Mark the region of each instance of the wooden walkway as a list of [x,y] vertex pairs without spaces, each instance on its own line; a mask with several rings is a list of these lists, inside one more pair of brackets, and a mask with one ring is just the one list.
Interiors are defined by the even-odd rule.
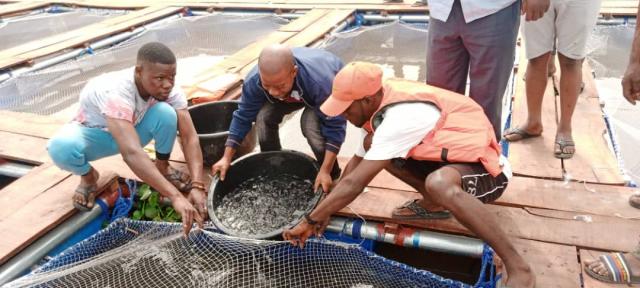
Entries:
[[[595,282],[582,272],[581,266],[585,258],[591,259],[603,251],[628,251],[635,246],[640,235],[640,211],[629,206],[626,201],[633,190],[624,186],[615,161],[602,137],[604,126],[597,100],[597,91],[590,88],[582,95],[575,116],[585,122],[574,129],[580,157],[564,162],[552,157],[552,147],[556,116],[554,82],[550,81],[544,103],[546,131],[542,137],[510,146],[510,160],[518,176],[513,179],[504,195],[495,203],[488,205],[489,209],[499,220],[501,226],[515,242],[517,247],[533,267],[538,278],[538,287],[616,287]],[[55,167],[46,153],[46,142],[68,119],[0,111],[0,138],[0,157],[40,165],[27,175],[17,180],[0,191],[0,203],[5,207],[0,213],[0,234],[9,236],[0,238],[0,265],[34,241],[75,213],[70,198],[79,179]],[[320,39],[335,26],[349,17],[355,10],[318,8],[309,11],[303,17],[256,41],[203,73],[186,87],[194,98],[212,85],[221,89],[220,97],[228,98],[237,97],[242,78],[255,63],[260,49],[271,43],[286,43],[293,46],[306,46]],[[378,175],[364,192],[340,214],[385,222],[398,222],[391,219],[391,210],[396,206],[419,195],[399,180],[384,172]],[[101,185],[105,190],[116,176],[137,179],[117,155],[93,163],[102,174]],[[527,61],[521,57],[516,74],[518,81],[514,96],[513,121],[518,124],[526,115],[523,75]],[[459,234],[472,234],[454,219],[436,221],[406,221],[399,224]],[[133,12],[148,15],[157,12],[166,15],[178,12],[182,7],[156,6]],[[82,34],[75,34],[66,40],[54,43],[59,47],[78,42],[76,37],[87,37]],[[185,160],[177,148],[172,155],[172,161],[179,166]],[[365,0],[351,0],[349,5],[362,5],[383,6]],[[275,2],[284,5],[306,5],[303,0]],[[235,5],[260,5],[247,1],[229,2]],[[562,181],[568,174],[575,181]],[[93,5],[99,2],[75,1]],[[106,36],[111,30],[98,30]],[[630,1],[620,1],[631,8]],[[119,5],[118,1],[110,1],[111,5]],[[215,85],[223,79],[224,85]],[[201,5],[213,5],[210,1]]]

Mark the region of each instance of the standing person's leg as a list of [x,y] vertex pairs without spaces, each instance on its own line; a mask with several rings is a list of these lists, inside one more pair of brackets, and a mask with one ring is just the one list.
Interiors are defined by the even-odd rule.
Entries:
[[470,80],[470,97],[476,101],[483,109],[493,126],[497,140],[501,139],[502,119],[502,101],[513,67],[515,56],[515,47],[520,18],[520,1],[516,1],[511,5],[493,14],[471,22],[463,26],[462,35],[463,42],[470,56],[469,76]]
[[566,1],[558,8],[558,16],[556,22],[556,27],[558,35],[558,54],[561,74],[560,81],[560,119],[556,136],[554,154],[557,158],[566,159],[571,158],[575,152],[575,145],[572,136],[572,118],[580,91],[580,86],[582,82],[582,62],[586,54],[586,47],[587,41],[596,23],[600,5],[600,0],[574,0],[570,1]]
[[[324,160],[326,147],[326,140],[322,133],[320,120],[316,113],[312,109],[305,107],[301,116],[300,123],[303,136],[305,137],[317,161],[319,166],[321,166]],[[331,176],[334,180],[340,178],[341,170],[337,160],[332,167]]]
[[304,107],[304,103],[282,103],[278,102],[274,103],[267,101],[263,106],[259,112],[256,119],[256,131],[257,131],[260,148],[262,152],[269,151],[277,151],[282,149],[279,134],[279,125],[283,120],[284,116]]
[[431,18],[429,22],[428,40],[426,66],[426,83],[441,88],[462,94],[465,94],[469,63],[469,55],[462,42],[461,36],[459,33],[460,26],[465,24],[464,19],[459,1],[456,1],[446,22]]
[[527,104],[527,119],[525,123],[518,123],[512,128],[505,131],[504,138],[509,141],[517,141],[528,138],[538,136],[542,133],[544,128],[542,122],[542,106],[544,94],[547,86],[549,74],[549,63],[553,62],[555,42],[555,19],[556,15],[555,6],[553,3],[543,17],[535,21],[523,22],[522,29],[524,36],[525,49],[527,58],[529,59],[526,74],[525,84]]
[[72,199],[75,207],[81,210],[87,210],[93,207],[97,190],[97,182],[99,178],[99,174],[97,170],[92,167],[89,162],[112,155],[118,154],[118,147],[110,133],[98,128],[88,128],[76,123],[68,123],[48,141],[47,148],[49,155],[53,161],[59,168],[70,172],[75,175],[81,176],[79,184]]
[[535,287],[535,277],[530,267],[516,250],[494,215],[484,206],[483,202],[491,202],[498,198],[506,188],[507,178],[502,174],[497,177],[493,177],[486,172],[480,163],[473,164],[458,164],[448,165],[430,174],[427,178],[425,184],[426,191],[436,203],[442,205],[453,214],[458,221],[481,239],[487,242],[503,260],[507,271],[507,287]]

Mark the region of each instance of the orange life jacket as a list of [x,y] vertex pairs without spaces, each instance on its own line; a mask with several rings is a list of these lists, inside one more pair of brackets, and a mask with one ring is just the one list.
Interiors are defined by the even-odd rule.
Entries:
[[434,128],[426,134],[422,141],[415,147],[410,150],[407,157],[423,161],[433,161],[457,163],[469,163],[480,162],[491,175],[496,176],[500,174],[502,170],[499,164],[500,148],[496,140],[492,126],[482,109],[475,101],[470,98],[460,94],[418,82],[401,79],[387,79],[383,85],[383,96],[380,106],[370,119],[363,127],[371,133],[383,122],[384,112],[387,108],[399,103],[424,102],[434,104],[440,111],[441,115]]

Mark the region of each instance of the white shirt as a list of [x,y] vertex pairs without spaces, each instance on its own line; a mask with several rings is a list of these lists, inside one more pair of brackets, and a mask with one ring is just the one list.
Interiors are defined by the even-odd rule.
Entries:
[[[133,125],[139,124],[148,109],[158,102],[155,98],[151,97],[146,101],[142,99],[135,84],[133,67],[127,69],[103,74],[90,80],[85,86],[80,94],[80,107],[73,121],[77,122],[87,127],[106,129],[106,117],[130,121]],[[166,102],[177,110],[187,108],[187,102],[185,94],[175,85]]]
[[[361,157],[367,160],[387,160],[395,158],[407,158],[409,151],[419,144],[424,138],[435,126],[441,115],[439,110],[435,105],[424,103],[403,103],[387,108],[384,115],[384,119],[380,125],[375,131],[372,141],[370,149],[366,152],[363,144],[368,132],[363,129],[360,143],[355,155]],[[512,176],[512,170],[507,158],[501,155],[499,160],[504,174],[510,180]]]
[[[465,22],[468,23],[486,16],[491,15],[509,6],[518,0],[459,0],[461,5]],[[455,0],[428,0],[430,17],[434,18],[441,21],[446,22],[452,10]]]
[[[375,131],[369,151],[365,152],[363,141],[360,142],[356,155],[367,160],[386,160],[396,158],[406,158],[410,150],[419,144],[423,139],[434,127],[440,116],[440,112],[438,108],[432,104],[422,103],[405,103],[392,106],[384,110],[384,120]],[[362,140],[368,134],[363,128]]]

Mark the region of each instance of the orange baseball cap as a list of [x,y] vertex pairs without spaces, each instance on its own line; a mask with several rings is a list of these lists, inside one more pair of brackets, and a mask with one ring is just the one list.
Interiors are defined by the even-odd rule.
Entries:
[[363,62],[351,62],[345,66],[337,73],[333,82],[332,93],[319,108],[325,115],[333,117],[341,114],[355,101],[373,95],[381,89],[382,85],[382,69],[373,63]]

